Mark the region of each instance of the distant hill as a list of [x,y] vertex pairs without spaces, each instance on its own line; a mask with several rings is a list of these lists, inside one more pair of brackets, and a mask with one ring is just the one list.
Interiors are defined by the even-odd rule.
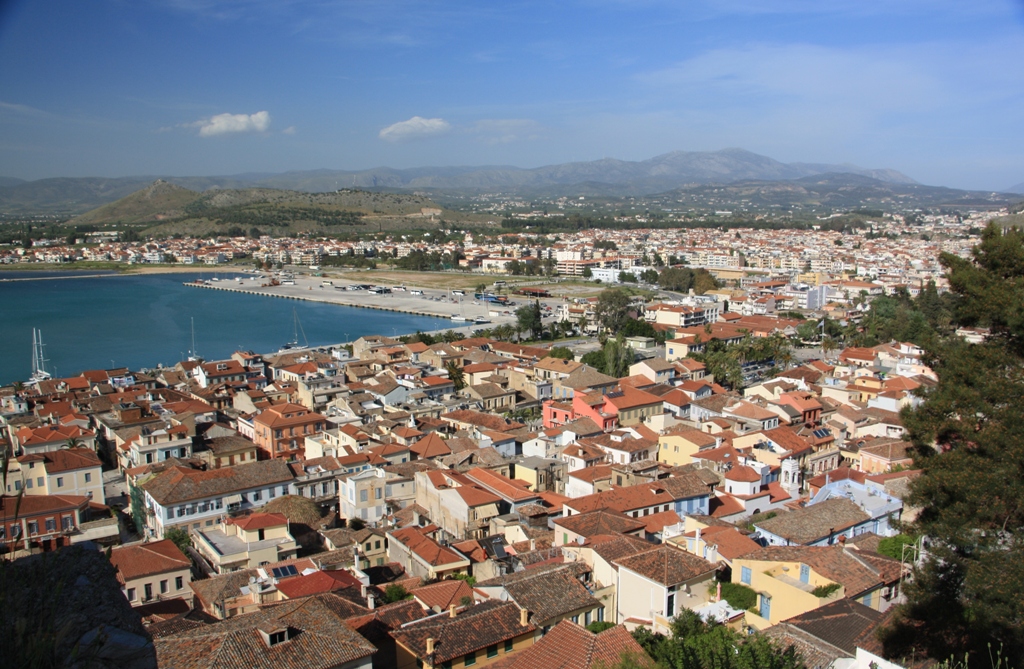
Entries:
[[1024,182],[1019,183],[1007,189],[1007,192],[1018,194],[1024,194]]
[[899,184],[913,184],[913,179],[893,170],[860,168],[855,166],[802,163],[787,164],[741,149],[726,149],[713,152],[674,151],[643,161],[626,161],[610,158],[595,161],[558,164],[529,169],[507,166],[422,167],[402,170],[383,167],[357,171],[327,170],[296,171],[278,174],[256,173],[209,177],[142,176],[115,178],[56,178],[6,184],[0,181],[0,212],[82,213],[126,196],[158,178],[186,189],[201,192],[213,189],[242,189],[255,187],[312,192],[324,192],[342,189],[455,191],[460,192],[511,192],[525,195],[556,192],[572,185],[609,196],[640,195],[663,192],[689,184],[734,182],[746,180],[790,180],[823,173],[851,173]]
[[436,227],[441,218],[457,220],[465,216],[455,212],[448,212],[425,196],[352,190],[347,189],[326,194],[267,188],[213,189],[200,193],[160,179],[118,200],[97,208],[68,221],[72,225],[89,224],[93,225],[130,224],[145,229],[155,235],[224,233],[230,229],[240,229],[247,234],[252,228],[280,235],[293,231],[333,229],[337,231],[348,226],[361,227],[372,225],[378,228]]
[[847,209],[862,207],[889,211],[925,206],[1001,206],[1009,203],[1012,198],[988,192],[968,191],[915,184],[900,184],[849,173],[834,173],[806,177],[787,181],[763,181],[755,180],[714,184],[696,184],[673,190],[661,195],[665,202],[684,209],[688,206],[707,208],[711,206],[760,210],[774,208],[784,209],[805,207]]
[[135,224],[147,222],[156,222],[164,219],[182,217],[185,207],[199,198],[202,194],[161,180],[157,180],[148,186],[116,201],[93,210],[74,219],[73,224],[94,224],[123,223]]

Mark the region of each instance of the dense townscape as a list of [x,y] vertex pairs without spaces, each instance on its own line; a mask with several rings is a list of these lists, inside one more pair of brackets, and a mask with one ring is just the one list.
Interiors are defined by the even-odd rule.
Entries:
[[[69,247],[45,242],[7,254],[5,262],[64,261],[74,258],[219,265],[239,258],[309,272],[339,255],[403,259],[418,252],[451,259],[451,271],[490,273],[522,295],[515,328],[360,338],[348,345],[264,353],[240,350],[225,360],[190,359],[158,369],[102,369],[56,379],[38,365],[33,377],[0,390],[6,452],[0,538],[11,574],[49,569],[77,574],[75,607],[96,610],[85,622],[40,604],[39,641],[63,652],[94,652],[125,667],[560,667],[650,666],[700,638],[734,667],[918,667],[946,659],[921,649],[894,655],[883,640],[931,548],[925,536],[909,532],[923,507],[912,491],[922,473],[907,420],[941,385],[924,329],[909,328],[885,309],[926,313],[964,287],[945,275],[951,263],[968,263],[988,215],[933,217],[912,228],[897,219],[852,232],[691,229],[584,231],[552,240],[525,232],[492,240],[339,242],[310,239],[175,239]],[[566,277],[594,282],[599,294],[541,302]],[[966,345],[983,347],[992,330],[964,321],[952,335]],[[19,577],[11,597],[52,597]],[[525,264],[537,264],[536,281],[515,285]],[[607,286],[661,286],[644,294]],[[54,637],[45,632],[65,625],[77,631]]]

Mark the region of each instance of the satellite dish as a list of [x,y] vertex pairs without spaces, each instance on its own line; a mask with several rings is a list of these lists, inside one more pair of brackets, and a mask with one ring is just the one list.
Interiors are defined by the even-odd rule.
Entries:
[[249,582],[250,584],[254,584],[257,582],[257,578],[252,576],[250,577],[249,578]]

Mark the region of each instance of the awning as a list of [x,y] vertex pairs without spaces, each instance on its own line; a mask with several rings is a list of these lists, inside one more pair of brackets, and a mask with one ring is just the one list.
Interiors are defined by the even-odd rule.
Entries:
[[223,500],[226,505],[238,504],[242,504],[243,499],[241,494],[237,494],[228,496]]

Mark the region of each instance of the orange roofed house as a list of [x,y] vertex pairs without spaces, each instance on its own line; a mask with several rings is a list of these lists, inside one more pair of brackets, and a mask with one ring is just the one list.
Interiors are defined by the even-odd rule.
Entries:
[[254,418],[254,440],[259,450],[260,459],[280,458],[290,460],[304,460],[304,447],[305,437],[322,432],[326,429],[326,418],[322,415],[311,411],[303,406],[289,403],[270,407]]

